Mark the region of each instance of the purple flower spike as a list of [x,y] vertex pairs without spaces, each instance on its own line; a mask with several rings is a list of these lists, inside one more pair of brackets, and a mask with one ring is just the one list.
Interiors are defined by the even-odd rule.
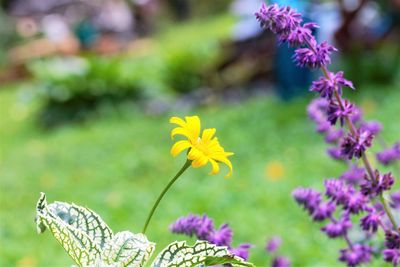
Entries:
[[388,165],[397,160],[400,160],[400,143],[396,143],[396,144],[392,146],[392,147],[381,152],[376,155],[377,160],[384,165]]
[[317,209],[321,201],[321,194],[318,192],[312,189],[308,188],[296,188],[292,193],[292,195],[298,204],[302,206],[311,214],[313,213],[315,209]]
[[174,233],[183,234],[190,236],[194,235],[198,238],[202,240],[207,240],[209,235],[214,229],[213,221],[205,215],[201,217],[191,214],[186,217],[180,217],[177,221],[170,225],[170,231]]
[[296,49],[293,58],[299,67],[318,68],[328,65],[331,62],[330,55],[332,52],[337,50],[337,49],[325,42],[317,45],[315,41],[311,43],[312,48],[300,48]]
[[347,264],[347,266],[352,267],[360,265],[366,263],[370,262],[372,250],[372,248],[368,246],[359,244],[355,244],[352,248],[349,248],[340,250],[340,255],[339,260]]
[[400,249],[385,249],[383,252],[383,257],[386,262],[390,262],[394,265],[392,266],[398,266],[400,263]]
[[267,252],[272,253],[276,251],[280,247],[281,243],[281,238],[277,236],[273,237],[267,241],[266,248],[265,248]]
[[219,230],[215,231],[209,236],[209,240],[210,242],[219,246],[225,246],[229,247],[231,246],[232,238],[232,231],[228,224],[223,224],[220,228]]
[[283,7],[279,8],[278,4],[267,6],[263,4],[258,12],[255,13],[256,18],[260,23],[261,27],[270,30],[276,34],[288,34],[295,29],[300,26],[302,20],[301,15],[289,7]]
[[230,251],[233,254],[245,260],[248,260],[249,254],[249,250],[252,246],[253,245],[249,244],[245,243],[247,244],[241,244],[237,247],[235,248],[231,248]]
[[335,101],[330,101],[329,106],[327,111],[328,121],[334,126],[339,118],[341,126],[343,127],[344,123],[345,117],[350,116],[353,114],[354,110],[354,106],[349,101],[345,100],[344,100],[341,105]]
[[343,215],[338,221],[334,221],[321,228],[321,231],[325,232],[330,238],[334,238],[342,236],[346,234],[347,234],[348,229],[352,228],[352,224],[347,214]]
[[274,258],[272,262],[271,267],[289,267],[291,266],[291,262],[286,257],[282,256],[278,256]]
[[362,154],[366,151],[366,149],[372,145],[373,136],[370,132],[359,129],[355,137],[352,133],[350,133],[345,137],[341,146],[343,155],[347,156],[348,160],[354,158],[352,157],[361,158]]
[[360,167],[355,166],[357,165],[352,165],[349,169],[340,176],[340,179],[345,181],[346,183],[356,185],[360,184],[361,180],[362,182],[364,178],[366,173],[364,168]]
[[342,86],[346,86],[351,88],[354,89],[354,87],[351,81],[344,79],[344,74],[343,72],[339,72],[335,74],[329,71],[328,76],[329,74],[329,79],[325,77],[320,77],[319,80],[313,82],[310,91],[319,92],[320,96],[324,98],[331,99],[336,89],[341,96],[342,92]]
[[364,181],[361,185],[361,191],[365,196],[369,196],[373,197],[378,195],[384,191],[390,190],[392,186],[394,183],[394,179],[391,173],[390,172],[385,174],[381,175],[377,169],[375,172],[375,178],[374,180],[370,179],[366,174]]

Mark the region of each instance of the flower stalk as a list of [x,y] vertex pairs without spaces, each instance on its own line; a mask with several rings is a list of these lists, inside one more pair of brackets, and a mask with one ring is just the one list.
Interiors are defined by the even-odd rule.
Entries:
[[164,196],[171,187],[182,174],[190,167],[191,163],[190,159],[189,161],[188,159],[183,166],[177,173],[170,181],[163,190],[157,199],[152,208],[147,218],[143,228],[142,232],[144,235],[146,231],[151,219],[155,212],[160,202]]

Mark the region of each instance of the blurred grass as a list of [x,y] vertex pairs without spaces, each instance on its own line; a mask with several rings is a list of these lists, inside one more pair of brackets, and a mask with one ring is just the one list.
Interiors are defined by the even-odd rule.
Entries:
[[[170,115],[187,115],[182,113],[155,117],[145,116],[138,110],[122,108],[95,121],[79,125],[66,126],[50,132],[40,130],[35,124],[35,116],[42,103],[27,101],[28,93],[21,89],[5,88],[0,90],[0,181],[0,266],[68,266],[73,263],[48,232],[37,236],[34,222],[35,206],[40,191],[46,192],[49,202],[57,200],[72,202],[92,208],[99,213],[115,232],[123,230],[140,231],[148,212],[160,191],[184,162],[184,157],[172,158],[168,152],[172,143],[169,136],[170,126],[167,121]],[[234,243],[249,242],[255,245],[251,252],[251,259],[258,266],[265,266],[269,260],[263,249],[267,236],[280,235],[284,241],[282,252],[290,257],[296,266],[336,266],[337,249],[345,245],[342,240],[329,240],[320,232],[318,224],[312,224],[307,216],[292,200],[290,193],[296,186],[314,186],[321,189],[323,178],[337,176],[344,170],[344,166],[328,159],[322,138],[313,133],[313,124],[306,118],[305,107],[310,99],[302,99],[289,103],[282,103],[271,96],[248,100],[240,104],[222,104],[195,110],[189,113],[201,115],[204,127],[216,127],[220,141],[227,150],[233,152],[234,176],[228,180],[223,178],[224,173],[212,177],[208,175],[208,168],[189,169],[168,194],[157,211],[148,230],[149,239],[156,242],[161,250],[168,242],[185,238],[168,233],[168,225],[178,217],[190,213],[206,213],[215,219],[217,226],[227,221],[234,230]],[[384,135],[390,144],[400,136],[400,127],[394,119],[398,115],[400,91],[393,88],[370,88],[355,98],[365,108],[367,117],[381,119],[385,126]]]

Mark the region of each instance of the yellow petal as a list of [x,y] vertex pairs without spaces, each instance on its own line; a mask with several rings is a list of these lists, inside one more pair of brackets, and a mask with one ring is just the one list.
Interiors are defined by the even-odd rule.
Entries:
[[[225,164],[229,167],[230,170],[229,173],[225,176],[228,177],[232,175],[233,167],[231,161],[226,157],[228,156],[218,155],[212,155],[211,158],[217,161],[221,162]],[[227,153],[229,153],[228,151]],[[231,154],[233,154],[232,152]]]
[[203,166],[206,165],[209,159],[207,157],[203,156],[202,156],[200,157],[199,157],[192,161],[192,165],[194,168],[198,168]]
[[177,142],[172,146],[170,153],[175,157],[176,156],[184,150],[192,146],[191,145],[187,140],[182,140]]
[[202,141],[206,142],[210,141],[215,134],[216,130],[215,128],[207,128],[209,129],[205,129],[202,134]]
[[174,128],[171,132],[171,138],[174,138],[175,135],[182,135],[188,138],[189,139],[191,138],[191,134],[187,129],[180,127],[176,127],[178,128]]
[[218,173],[220,168],[219,167],[218,163],[214,160],[212,159],[210,159],[210,162],[212,166],[212,170],[210,174],[213,175]]
[[184,120],[178,117],[171,117],[169,121],[170,123],[180,125],[178,126],[185,127],[186,123]]
[[198,116],[189,116],[185,117],[187,123],[186,128],[191,133],[191,137],[190,138],[193,143],[197,141],[200,135],[201,124]]

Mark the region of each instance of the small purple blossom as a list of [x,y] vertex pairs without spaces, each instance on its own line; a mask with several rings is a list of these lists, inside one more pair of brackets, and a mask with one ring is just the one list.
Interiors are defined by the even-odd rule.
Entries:
[[292,47],[296,47],[304,45],[311,42],[315,42],[314,36],[312,35],[312,31],[314,28],[318,28],[318,26],[314,23],[306,23],[302,26],[299,26],[293,30],[289,33],[285,34],[281,34],[279,37],[279,41],[283,43],[286,42]]
[[327,149],[327,154],[331,157],[336,160],[344,160],[346,159],[344,155],[343,156],[341,148],[333,147]]
[[375,121],[367,121],[369,122],[363,121],[360,127],[360,128],[365,131],[368,131],[374,135],[376,135],[380,133],[382,129],[382,125],[379,122]]
[[400,236],[398,232],[389,230],[385,232],[385,247],[389,249],[400,249]]
[[347,199],[346,200],[343,207],[349,212],[354,214],[358,214],[360,212],[365,210],[366,208],[367,200],[365,196],[359,192],[357,191],[353,192],[355,193],[351,193],[347,195]]
[[350,194],[354,193],[354,189],[351,186],[347,185],[341,180],[336,179],[332,178],[333,179],[328,179],[324,181],[324,185],[326,190],[325,192],[326,196],[336,203],[339,204],[345,204]]
[[336,143],[343,137],[344,133],[343,129],[336,129],[333,127],[326,132],[325,141],[328,143]]
[[328,73],[329,78],[325,77],[320,77],[319,80],[313,82],[310,91],[318,92],[319,93],[321,97],[331,99],[335,91],[336,90],[341,96],[342,90],[342,86],[350,87],[350,88],[354,89],[354,87],[351,81],[344,79],[344,73],[341,71],[337,73],[336,74],[331,72]]
[[366,149],[372,145],[373,136],[370,132],[361,130],[358,130],[356,134],[354,136],[351,132],[344,138],[342,143],[341,146],[342,150],[342,154],[347,156],[348,159],[352,159],[353,157],[360,158],[366,150]]
[[194,235],[198,238],[202,240],[207,240],[209,235],[214,229],[213,221],[205,215],[201,216],[190,214],[186,217],[180,217],[177,221],[170,225],[170,231],[174,233],[183,234],[190,236]]
[[376,157],[378,161],[384,165],[388,165],[393,162],[397,160],[400,160],[400,142],[393,145],[393,146],[378,153],[377,153]]
[[368,214],[362,218],[361,217],[360,224],[361,227],[364,231],[372,233],[376,233],[381,219],[382,213],[383,212],[378,212],[374,209],[370,209],[368,212]]
[[298,204],[302,206],[311,214],[313,213],[315,209],[317,209],[321,201],[321,194],[318,192],[310,188],[296,188],[292,193],[292,195]]
[[339,220],[330,222],[330,223],[321,228],[321,231],[325,232],[330,238],[334,238],[346,235],[348,230],[352,227],[352,224],[349,218],[348,214],[344,214]]
[[319,204],[312,215],[312,218],[316,221],[322,221],[328,218],[330,218],[333,213],[336,209],[336,204],[331,201],[327,201],[329,202],[323,202]]
[[276,257],[272,260],[271,267],[289,267],[291,266],[291,262],[286,257],[282,256],[278,256]]
[[267,252],[272,253],[276,251],[280,247],[281,243],[281,238],[277,236],[273,237],[267,241],[266,248],[265,248]]
[[338,50],[326,42],[319,44],[311,43],[311,48],[304,47],[296,49],[293,58],[297,65],[301,67],[316,68],[320,68],[321,66],[325,66],[331,62],[330,55],[332,52]]
[[390,204],[392,208],[399,208],[400,206],[400,191],[395,191],[397,192],[393,192],[390,196],[391,200]]
[[220,229],[213,232],[209,235],[208,239],[210,242],[219,246],[225,246],[229,247],[231,246],[232,238],[233,234],[231,229],[228,224],[223,224],[220,228]]
[[327,112],[327,118],[329,122],[333,125],[335,125],[338,119],[339,121],[340,119],[340,124],[343,128],[345,118],[350,116],[354,113],[354,108],[353,104],[346,100],[345,100],[340,104],[335,101],[330,101],[329,106]]
[[368,246],[359,244],[355,244],[350,248],[340,250],[340,255],[339,260],[347,264],[347,266],[352,267],[360,265],[366,263],[370,262],[372,250],[372,248]]
[[391,262],[395,267],[399,265],[400,263],[400,249],[385,249],[383,252],[383,257],[386,262]]
[[365,174],[364,182],[360,185],[361,189],[361,191],[364,195],[373,197],[378,195],[384,191],[390,190],[392,186],[394,183],[394,179],[391,173],[390,172],[385,174],[381,175],[377,169],[375,172],[375,178],[374,180],[369,177]]
[[239,245],[235,248],[231,248],[229,251],[233,254],[245,260],[248,260],[249,254],[249,249],[253,246],[250,244],[244,243],[246,244],[241,244]]
[[360,167],[358,167],[355,165],[351,165],[349,169],[340,176],[340,179],[345,181],[345,182],[349,184],[358,185],[363,179],[366,173],[364,168]]
[[301,15],[294,10],[290,7],[280,7],[276,4],[271,5],[267,7],[264,3],[258,12],[255,13],[256,18],[260,23],[261,27],[270,30],[276,34],[288,34],[295,29],[300,26],[302,20]]

